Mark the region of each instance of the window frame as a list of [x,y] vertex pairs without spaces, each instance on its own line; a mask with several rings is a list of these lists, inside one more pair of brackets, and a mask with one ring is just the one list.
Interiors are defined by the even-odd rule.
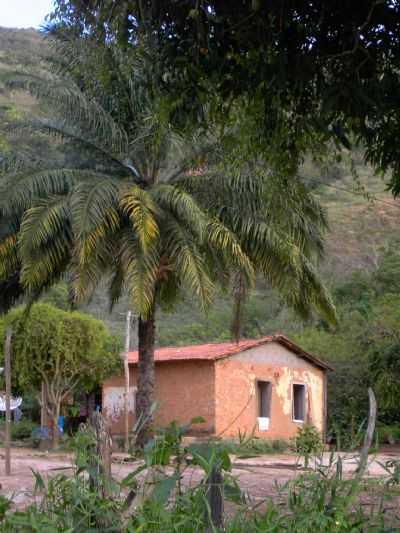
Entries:
[[[306,420],[307,416],[307,386],[305,383],[297,382],[292,382],[291,390],[292,392],[292,421],[296,423],[299,423],[304,424]],[[295,395],[294,391],[295,389],[295,385],[298,386],[302,386],[304,391],[303,410],[304,417],[303,419],[299,419],[295,418]]]
[[[256,379],[256,387],[257,395],[256,393],[257,403],[257,419],[262,418],[266,418],[271,419],[272,403],[272,382],[264,379]],[[260,411],[261,413],[261,405],[260,384],[266,384],[267,386],[268,401],[267,408],[267,416],[261,416]]]

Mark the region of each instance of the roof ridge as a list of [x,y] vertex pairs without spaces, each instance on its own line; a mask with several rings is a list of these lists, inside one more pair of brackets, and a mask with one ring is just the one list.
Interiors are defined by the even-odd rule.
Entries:
[[[234,344],[238,345],[242,342],[257,342],[262,341],[268,339],[273,339],[276,337],[283,337],[288,338],[280,333],[275,333],[277,334],[268,335],[260,337],[252,338],[241,338],[238,343],[234,341],[212,342],[208,342],[191,344],[181,345],[155,346],[155,350],[166,349],[176,349],[192,347],[209,345],[213,346],[224,345],[229,345]],[[134,353],[138,351],[137,347],[135,350],[130,350],[129,353]]]
[[[326,370],[334,370],[331,366],[320,359],[304,350],[299,346],[280,332],[273,335],[249,339],[241,339],[238,343],[232,342],[194,344],[190,345],[178,346],[159,347],[155,348],[156,362],[190,361],[215,361],[229,357],[241,352],[251,349],[270,342],[278,342],[296,355],[305,359],[317,366]],[[138,363],[138,350],[129,352],[129,361],[132,365]]]

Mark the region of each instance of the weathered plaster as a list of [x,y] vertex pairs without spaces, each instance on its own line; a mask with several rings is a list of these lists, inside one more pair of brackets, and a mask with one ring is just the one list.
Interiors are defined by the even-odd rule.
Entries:
[[293,378],[291,369],[287,368],[281,368],[280,373],[274,376],[274,383],[276,391],[276,394],[280,400],[282,411],[285,416],[290,417],[292,416],[292,402],[291,387]]
[[[288,439],[296,435],[298,428],[302,426],[302,422],[295,422],[292,418],[292,383],[300,383],[306,385],[306,406],[307,416],[306,421],[312,422],[322,434],[324,427],[324,405],[323,382],[324,372],[277,343],[269,343],[240,353],[216,362],[216,383],[215,387],[216,407],[216,433],[222,436],[237,436],[239,431],[255,434],[260,437],[270,439],[279,438]],[[271,414],[268,430],[259,430],[257,421],[258,417],[258,400],[256,390],[256,380],[268,381],[272,383],[271,406]]]
[[304,369],[313,370],[316,368],[313,364],[290,351],[289,349],[276,342],[272,342],[239,353],[229,357],[229,359],[243,361],[241,362],[262,363],[267,364],[272,367],[284,367],[296,369]]
[[[110,386],[105,389],[103,396],[103,409],[108,419],[112,422],[116,421],[123,415],[125,408],[125,388],[122,386]],[[128,398],[128,411],[131,415],[135,410],[135,399],[136,387],[130,387],[130,392]]]

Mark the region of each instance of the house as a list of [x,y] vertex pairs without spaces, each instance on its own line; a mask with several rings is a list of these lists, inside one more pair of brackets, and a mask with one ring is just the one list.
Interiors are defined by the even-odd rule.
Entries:
[[[327,371],[331,369],[329,365],[303,350],[281,334],[250,340],[243,340],[238,343],[223,343],[161,348],[155,350],[156,379],[155,394],[158,405],[155,415],[155,425],[159,427],[168,425],[173,419],[182,424],[187,423],[194,417],[202,417],[205,422],[194,428],[197,432],[224,437],[237,437],[239,430],[267,439],[288,439],[297,433],[297,429],[307,422],[313,423],[321,434],[325,434],[327,393],[326,389]],[[124,376],[111,377],[103,383],[103,411],[110,423],[112,434],[124,433]],[[138,352],[129,352],[129,360],[131,391],[129,399],[130,423],[134,422],[134,414]]]

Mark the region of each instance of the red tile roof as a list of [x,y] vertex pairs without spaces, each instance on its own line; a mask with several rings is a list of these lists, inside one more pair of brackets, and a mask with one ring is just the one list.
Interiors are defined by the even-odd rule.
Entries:
[[[329,365],[312,355],[303,350],[283,335],[278,334],[270,336],[263,337],[256,339],[247,339],[237,342],[213,343],[198,345],[194,345],[158,348],[155,351],[155,362],[187,361],[191,360],[206,361],[215,361],[270,342],[277,342],[308,361],[321,368],[332,370]],[[129,353],[129,364],[137,364],[138,360],[138,351],[133,351]]]

